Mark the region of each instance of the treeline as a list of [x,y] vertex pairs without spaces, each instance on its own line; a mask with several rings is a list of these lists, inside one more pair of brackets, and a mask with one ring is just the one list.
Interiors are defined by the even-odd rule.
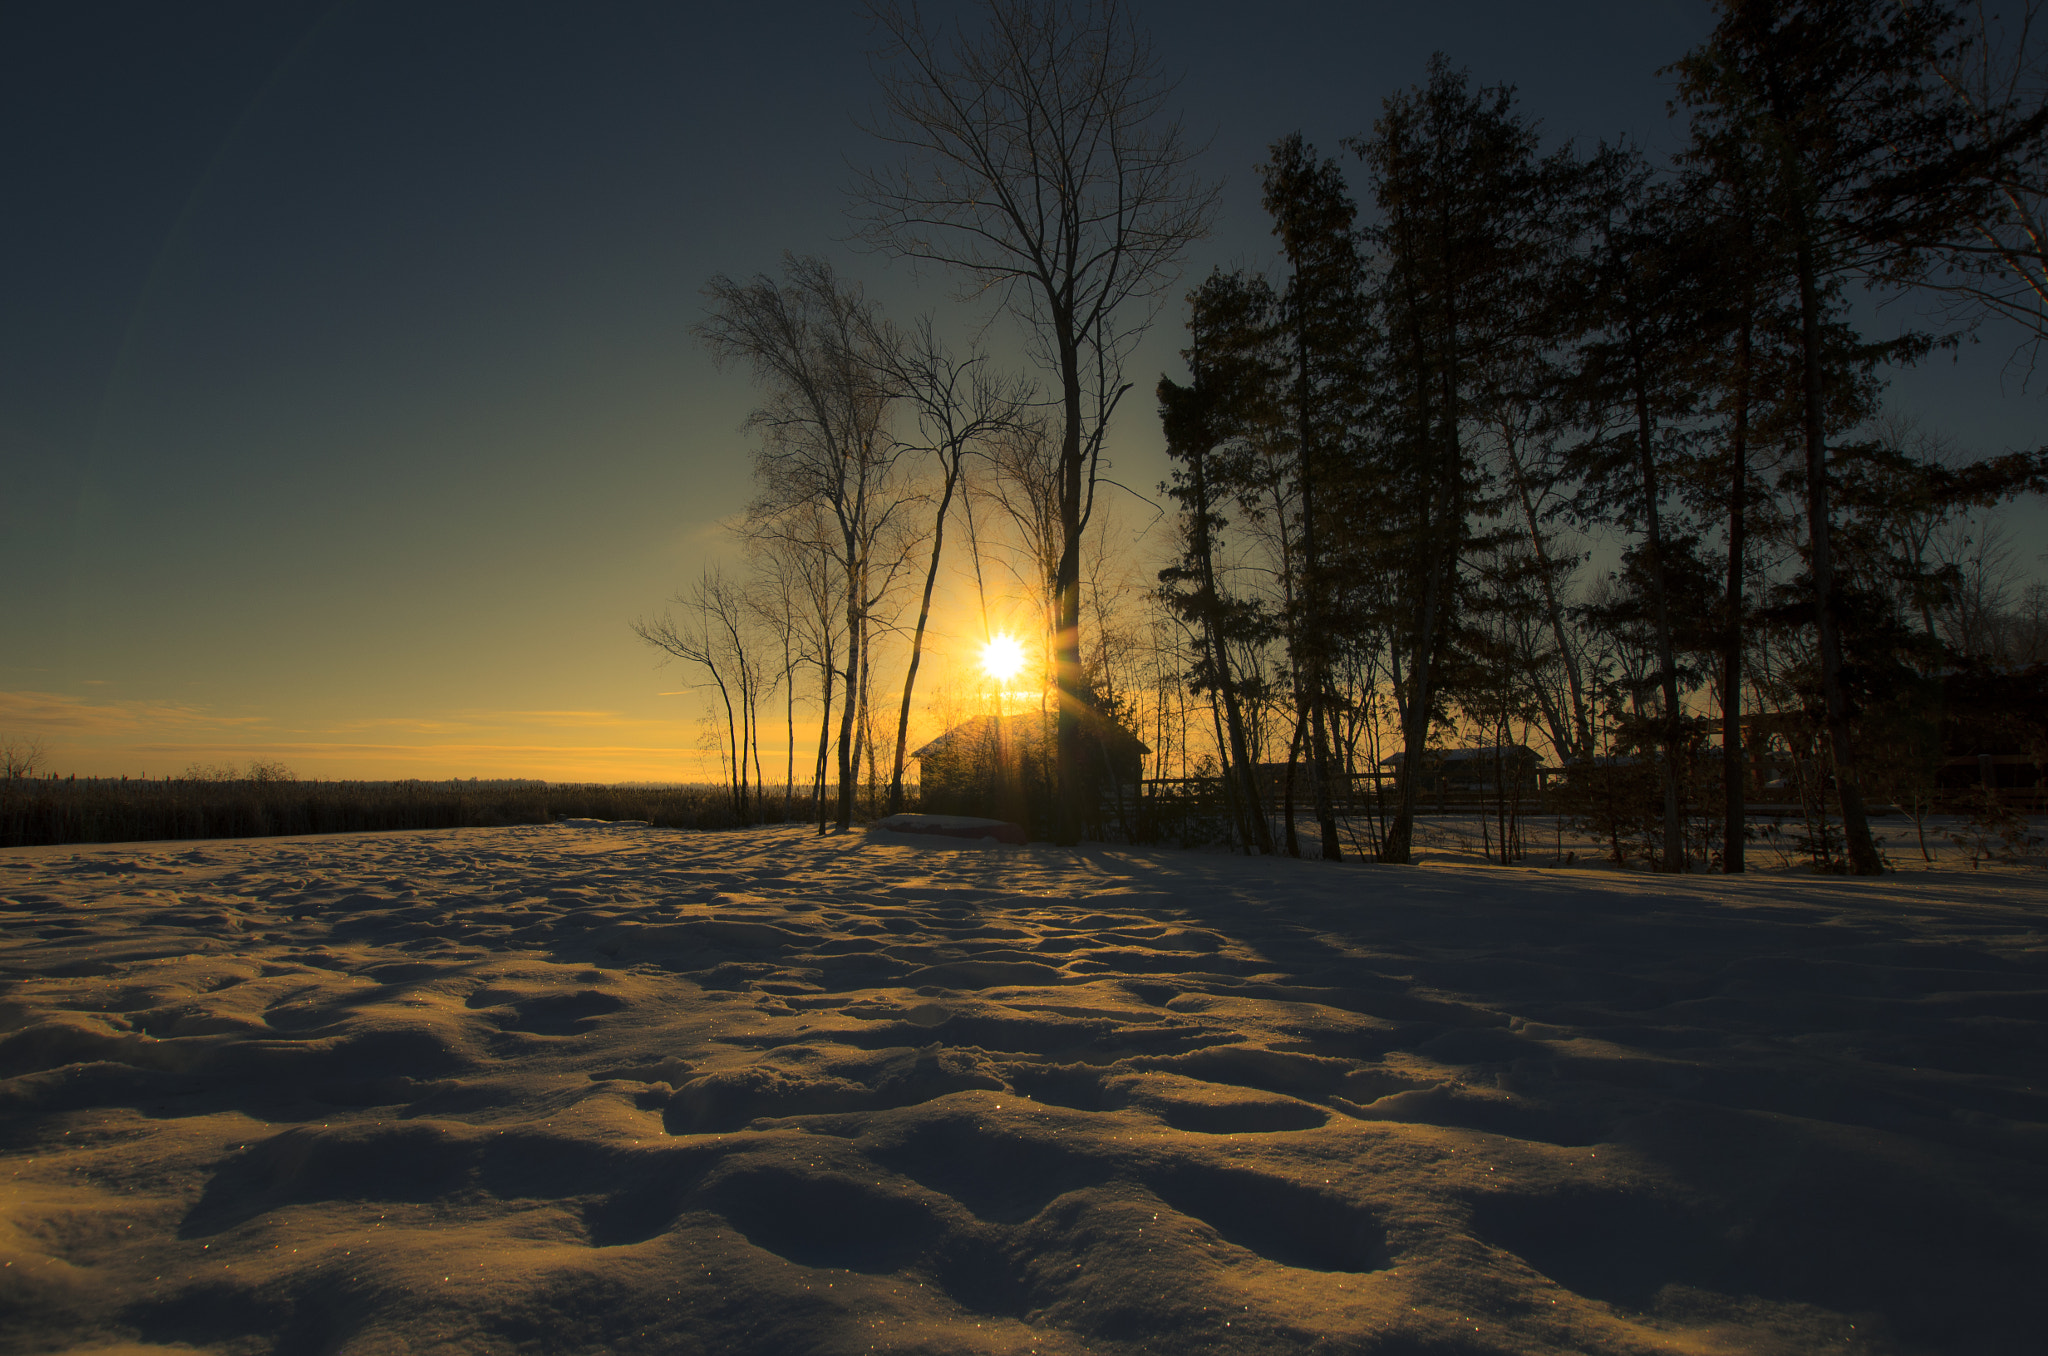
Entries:
[[[710,830],[735,827],[740,823],[720,788],[700,786],[661,788],[507,782],[375,782],[298,780],[271,763],[252,776],[222,776],[219,769],[202,769],[209,775],[168,779],[18,777],[0,781],[0,846],[141,841],[537,824],[568,818],[646,821],[658,827]],[[771,805],[758,818],[780,820],[779,805]]]
[[[858,177],[851,208],[872,248],[941,267],[1015,325],[1036,375],[1009,377],[980,349],[949,350],[932,315],[899,326],[823,261],[791,256],[779,276],[711,280],[702,339],[754,378],[754,497],[737,526],[746,572],[711,572],[637,632],[713,695],[709,734],[737,820],[761,813],[765,785],[800,786],[820,827],[909,803],[912,722],[1018,714],[1008,680],[920,689],[943,564],[963,547],[980,615],[951,649],[996,631],[1011,599],[1039,663],[1022,697],[1057,725],[1045,820],[1062,842],[1109,818],[1087,804],[1084,731],[1114,719],[1148,743],[1151,775],[1213,782],[1246,851],[1301,852],[1293,808],[1311,810],[1322,855],[1409,860],[1421,774],[1446,744],[1545,751],[1592,802],[1621,805],[1648,776],[1658,864],[1742,869],[1746,798],[1799,798],[1823,865],[1880,870],[1866,800],[1925,803],[1941,769],[1942,674],[2043,662],[2048,593],[2019,589],[1990,512],[2048,482],[2041,453],[1969,458],[1881,402],[1886,374],[1961,341],[1986,317],[2019,325],[2031,363],[2048,331],[2048,225],[2041,213],[2048,113],[2030,3],[2008,20],[1938,0],[1723,0],[1712,38],[1669,68],[1684,145],[1666,162],[1624,143],[1545,150],[1509,88],[1477,88],[1443,57],[1332,159],[1293,136],[1275,143],[1261,179],[1281,266],[1214,273],[1188,297],[1186,372],[1158,383],[1174,512],[1151,535],[1113,527],[1099,499],[1102,446],[1132,382],[1124,365],[1215,202],[1165,104],[1174,85],[1120,4],[988,0],[976,18],[936,31],[916,11],[879,3],[882,166]],[[1858,325],[1874,301],[1903,295],[1941,323],[1875,337]],[[1136,586],[1129,553],[1166,565]],[[2021,718],[2006,743],[2048,746]]]
[[1097,512],[1103,440],[1131,384],[1123,368],[1190,242],[1204,235],[1216,194],[1193,173],[1192,152],[1163,105],[1174,87],[1122,5],[996,0],[960,21],[877,0],[878,133],[891,159],[859,176],[849,205],[866,243],[881,254],[935,265],[1014,324],[1040,378],[1032,383],[997,373],[982,352],[949,350],[930,316],[898,328],[822,261],[791,257],[781,277],[713,278],[702,339],[757,380],[755,494],[740,530],[757,574],[742,588],[715,574],[638,632],[715,691],[712,733],[740,817],[758,803],[762,742],[780,691],[786,782],[794,778],[796,703],[819,712],[811,798],[821,825],[850,826],[862,786],[879,790],[888,809],[905,804],[909,730],[949,530],[964,535],[987,639],[993,636],[991,593],[1017,601],[1025,640],[1043,658],[1044,703],[1056,735],[1049,823],[1061,842],[1079,837],[1087,727],[1116,699],[1091,680],[1082,622],[1107,515]]
[[[2048,662],[2048,601],[2037,584],[2016,599],[1980,512],[2013,495],[2048,488],[2048,456],[2019,452],[1968,461],[1881,405],[1884,374],[1951,343],[1987,314],[2020,321],[2037,357],[2048,289],[2041,216],[2048,124],[2029,8],[2011,25],[1948,4],[1855,0],[1724,0],[1712,38],[1669,68],[1685,144],[1662,164],[1626,143],[1543,151],[1511,88],[1477,88],[1442,56],[1335,160],[1291,136],[1274,145],[1261,180],[1283,263],[1273,275],[1217,271],[1188,297],[1187,379],[1158,383],[1179,535],[1159,596],[1179,625],[1186,681],[1209,702],[1217,771],[1229,782],[1248,849],[1297,850],[1290,816],[1276,844],[1265,813],[1276,760],[1317,820],[1323,857],[1339,857],[1353,779],[1395,752],[1413,770],[1450,734],[1484,746],[1547,745],[1582,785],[1652,771],[1664,870],[1685,870],[1707,845],[1686,841],[1705,766],[1720,785],[1718,864],[1743,869],[1744,809],[1766,752],[1838,820],[1815,856],[1860,874],[1882,869],[1865,802],[1932,785],[1941,759],[1938,675],[1960,667]],[[1945,302],[1951,324],[1878,338],[1858,323],[1870,298],[1903,293]],[[1372,854],[1409,860],[1419,778],[1403,775],[1368,823]],[[2022,711],[2011,737],[2048,764],[2048,728]],[[1620,543],[1612,573],[1588,577],[1591,540]]]
[[[1145,593],[1134,581],[1136,556],[1109,511],[1098,512],[1092,485],[1080,493],[1078,527],[1089,549],[1063,547],[1061,450],[1041,390],[1024,378],[999,371],[984,351],[956,354],[936,338],[930,315],[902,329],[823,260],[791,257],[780,278],[714,279],[707,292],[714,309],[699,334],[719,356],[750,368],[763,400],[753,413],[755,494],[731,530],[744,567],[707,569],[660,614],[633,622],[634,632],[668,661],[679,661],[710,703],[703,747],[717,758],[733,816],[756,821],[775,798],[768,788],[806,787],[802,810],[824,827],[906,809],[918,795],[912,727],[1025,710],[1130,720],[1168,671],[1137,672],[1128,661]],[[972,603],[948,636],[949,684],[935,689],[925,669],[937,595],[948,562],[972,583]],[[987,643],[1009,641],[1025,665],[1021,674],[992,676],[977,663]],[[1077,638],[1063,707],[1057,667],[1063,633]],[[1063,560],[1077,569],[1073,624],[1062,620]],[[1057,834],[1059,798],[1048,793],[1044,822]]]
[[[710,569],[662,615],[634,623],[635,633],[670,659],[684,661],[714,700],[708,740],[724,771],[731,810],[742,822],[759,817],[768,783],[798,784],[796,708],[808,675],[819,720],[806,811],[822,823],[852,824],[862,788],[882,792],[888,813],[905,806],[910,720],[951,518],[964,514],[980,562],[991,512],[1027,544],[1008,559],[1027,593],[1049,589],[1044,556],[1030,548],[1035,512],[1043,508],[1048,438],[1025,383],[998,373],[980,351],[956,355],[936,337],[929,317],[903,331],[822,260],[791,257],[781,278],[714,279],[707,290],[713,313],[698,333],[720,358],[749,366],[763,395],[748,424],[757,434],[754,496],[735,532],[751,566],[743,579]],[[760,753],[778,694],[784,766],[763,768]],[[876,650],[893,639],[907,651],[896,691]],[[969,475],[970,459],[990,466],[990,478]]]

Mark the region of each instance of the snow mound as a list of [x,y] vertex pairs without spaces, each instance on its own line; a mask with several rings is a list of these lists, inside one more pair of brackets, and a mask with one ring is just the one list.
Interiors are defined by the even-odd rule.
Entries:
[[586,832],[530,827],[0,851],[0,1290],[9,1352],[892,1353],[896,1356],[1296,1356],[1304,1352],[1639,1356],[1672,1351],[1936,1356],[2040,1350],[2040,1263],[2048,1242],[2048,875],[1993,869],[1849,879],[1346,865],[1095,844],[991,851],[943,834],[823,835],[804,825],[717,833]]

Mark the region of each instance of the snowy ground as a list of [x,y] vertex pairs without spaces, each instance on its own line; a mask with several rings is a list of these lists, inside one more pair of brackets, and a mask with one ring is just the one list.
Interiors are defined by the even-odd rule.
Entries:
[[[1903,872],[1980,869],[2010,846],[1974,827],[1965,816],[1928,815],[1918,824],[1900,813],[1873,816],[1870,823],[1878,849],[1893,869]],[[1412,855],[1419,865],[1485,865],[1498,861],[1500,824],[1495,816],[1466,811],[1417,817]],[[1546,867],[1568,865],[1593,869],[1612,868],[1613,845],[1558,815],[1524,815],[1518,829],[1525,856],[1515,864]],[[1752,814],[1747,823],[1752,833],[1745,850],[1745,869],[1754,873],[1811,874],[1810,858],[1799,842],[1807,827],[1797,815]],[[2026,832],[2035,840],[2015,855],[2018,864],[2048,868],[2048,823],[2037,817],[2026,821]],[[1311,815],[1297,820],[1297,835],[1304,855],[1315,856],[1319,829]],[[1631,848],[1626,870],[1643,870],[1644,847],[1639,843]],[[1367,841],[1363,820],[1346,827],[1346,843]],[[1839,823],[1829,826],[1838,843]],[[1718,828],[1712,845],[1719,850]]]
[[2048,1243],[2048,872],[1947,869],[1859,881],[1781,874],[1676,879],[1590,870],[1344,866],[1156,850],[963,847],[939,841],[544,827],[0,852],[0,1344],[8,1351],[431,1352],[2037,1352]]

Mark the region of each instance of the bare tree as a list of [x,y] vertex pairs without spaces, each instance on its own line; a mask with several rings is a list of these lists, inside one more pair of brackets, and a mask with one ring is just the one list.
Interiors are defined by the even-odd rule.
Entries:
[[1059,574],[1062,546],[1060,531],[1060,477],[1057,448],[1051,444],[1042,421],[1030,420],[1013,424],[994,437],[988,451],[991,473],[975,492],[1010,527],[1009,568],[1037,607],[1042,638],[1049,654],[1057,643],[1060,620]]
[[748,512],[749,531],[764,537],[782,536],[796,545],[819,543],[822,522],[837,574],[845,628],[844,677],[848,686],[839,729],[837,825],[850,828],[858,777],[858,725],[873,610],[879,597],[873,572],[879,547],[904,503],[895,471],[904,448],[888,434],[892,371],[901,343],[856,286],[842,285],[824,261],[790,256],[781,283],[764,275],[741,284],[721,274],[706,287],[713,313],[697,331],[721,360],[743,360],[751,366],[765,396],[747,422],[763,436],[756,458],[757,497]]
[[1952,522],[1937,531],[1931,544],[1933,555],[1954,583],[1932,614],[1940,638],[1957,654],[1977,658],[1994,658],[2005,615],[2024,580],[2003,521],[1995,515]]
[[977,30],[942,34],[913,6],[875,0],[873,13],[886,38],[881,64],[882,116],[875,132],[903,152],[898,166],[862,175],[855,193],[867,210],[866,239],[895,254],[959,269],[971,294],[995,293],[1024,326],[1037,358],[1055,376],[1063,417],[1059,455],[1061,544],[1055,677],[1061,696],[1058,727],[1060,836],[1066,842],[1079,837],[1070,787],[1078,785],[1080,665],[1078,634],[1082,536],[1092,509],[1103,437],[1124,393],[1123,363],[1152,317],[1187,245],[1205,234],[1216,193],[1196,180],[1180,126],[1165,111],[1173,86],[1118,0],[987,0]]
[[896,354],[895,376],[899,393],[914,413],[919,441],[912,447],[935,457],[941,485],[930,540],[930,553],[898,712],[888,813],[901,811],[909,720],[935,584],[941,564],[947,519],[962,482],[966,457],[984,440],[1015,425],[1029,392],[1021,382],[991,373],[986,354],[976,353],[955,360],[934,335],[930,316],[922,317],[911,339]]
[[[844,620],[829,531],[820,507],[814,504],[806,510],[793,510],[774,520],[769,531],[755,531],[747,541],[759,562],[767,604],[779,614],[771,629],[790,638],[795,647],[795,658],[784,678],[792,684],[797,665],[814,665],[818,671],[820,724],[812,781],[811,816],[825,827],[824,792],[830,759],[838,651]],[[794,692],[787,714],[791,747],[789,776],[794,781]]]
[[749,611],[743,592],[716,569],[707,569],[689,593],[674,600],[684,608],[680,620],[672,609],[653,619],[634,622],[631,627],[640,639],[670,658],[701,666],[722,700],[726,730],[721,750],[728,758],[728,783],[736,815],[743,824],[752,818],[748,756],[754,756],[753,784],[759,783],[758,708],[771,676],[755,652],[747,626]]
[[[910,525],[910,514],[892,512],[875,536],[866,571],[867,593],[863,608],[867,631],[862,647],[857,694],[859,707],[853,760],[857,767],[865,757],[870,812],[875,806],[881,780],[876,762],[879,743],[875,736],[874,684],[880,665],[876,652],[880,636],[901,636],[900,612],[894,609],[900,583],[907,579],[921,540]],[[898,498],[892,507],[906,510],[925,498],[906,482],[894,482]],[[914,450],[913,444],[898,443],[898,455]]]
[[277,786],[295,782],[298,776],[288,765],[276,760],[252,760],[248,766],[247,779],[262,786]]
[[1992,652],[1997,661],[2014,669],[2020,669],[2048,662],[2048,585],[2037,582],[2025,586],[2016,605],[1996,618]]
[[[1503,517],[1527,543],[1527,561],[1520,572],[1540,593],[1542,625],[1548,633],[1548,652],[1541,658],[1533,647],[1524,655],[1532,673],[1555,666],[1557,681],[1537,681],[1534,690],[1544,729],[1561,764],[1593,757],[1592,710],[1579,659],[1579,647],[1566,620],[1566,594],[1581,557],[1574,543],[1557,523],[1569,501],[1569,478],[1552,413],[1524,393],[1542,377],[1526,354],[1509,353],[1504,371],[1487,381],[1477,426],[1495,462],[1494,475],[1506,494]],[[1528,368],[1513,370],[1517,359]]]
[[47,744],[38,736],[0,735],[0,780],[8,783],[33,777],[47,761],[48,753]]
[[786,550],[762,549],[755,554],[756,578],[747,595],[748,607],[773,639],[781,657],[775,683],[783,690],[785,709],[785,775],[782,816],[786,820],[794,818],[795,709],[797,698],[796,674],[799,667],[814,660],[814,652],[808,647],[806,565],[814,575],[818,564],[816,552],[795,553]]
[[2042,47],[2043,0],[2020,0],[1995,12],[1978,0],[1960,6],[1965,40],[1937,51],[1933,72],[1953,104],[1958,141],[1972,142],[1987,191],[1963,220],[1964,229],[1941,250],[1945,271],[1931,281],[1958,301],[1966,312],[2005,317],[2022,327],[2030,374],[2048,337],[2048,139],[2044,139],[2044,122],[2048,122],[2048,54]]

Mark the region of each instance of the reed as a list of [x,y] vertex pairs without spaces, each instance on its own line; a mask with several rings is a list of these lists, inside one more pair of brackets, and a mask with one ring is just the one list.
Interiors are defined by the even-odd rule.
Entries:
[[[21,778],[0,783],[0,846],[212,838],[548,823],[563,818],[642,820],[664,828],[717,830],[741,827],[723,786],[652,787],[522,782],[394,782],[228,779]],[[780,801],[772,801],[752,817],[755,823],[782,819]]]

